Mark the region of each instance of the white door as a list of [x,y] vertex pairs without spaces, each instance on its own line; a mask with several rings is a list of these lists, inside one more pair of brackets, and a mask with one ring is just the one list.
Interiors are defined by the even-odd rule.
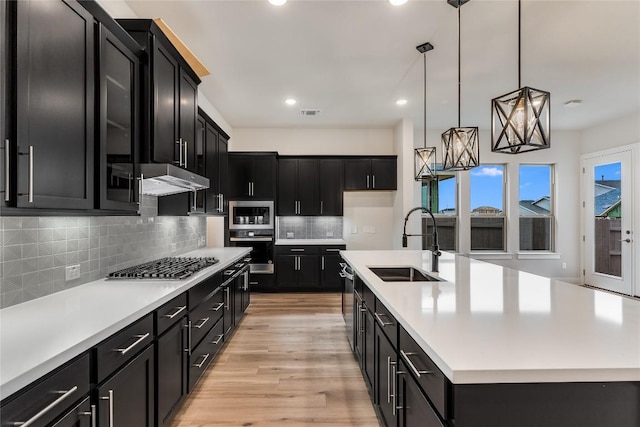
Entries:
[[635,192],[633,175],[633,150],[624,150],[583,156],[583,248],[584,284],[630,295],[638,292],[634,283],[634,274],[633,249],[635,244],[633,224],[635,200],[633,200]]

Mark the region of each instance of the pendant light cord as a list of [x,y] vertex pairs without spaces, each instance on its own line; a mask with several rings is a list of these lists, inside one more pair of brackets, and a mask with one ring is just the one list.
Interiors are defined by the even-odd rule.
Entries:
[[458,0],[458,129],[461,125],[461,7],[460,0]]
[[522,88],[521,79],[521,0],[519,0],[518,3],[518,88]]
[[424,86],[423,107],[423,148],[426,148],[426,120],[427,116],[426,111],[426,94],[427,88],[426,83],[427,85],[426,74],[426,53],[427,52],[423,53],[423,76],[424,80],[423,82]]

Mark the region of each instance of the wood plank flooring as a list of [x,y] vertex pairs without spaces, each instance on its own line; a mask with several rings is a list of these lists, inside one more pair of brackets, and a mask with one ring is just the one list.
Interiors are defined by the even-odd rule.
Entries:
[[221,352],[177,413],[171,427],[236,426],[379,426],[358,366],[347,341],[341,310],[341,294],[277,293],[276,294],[251,294],[251,304],[231,340]]

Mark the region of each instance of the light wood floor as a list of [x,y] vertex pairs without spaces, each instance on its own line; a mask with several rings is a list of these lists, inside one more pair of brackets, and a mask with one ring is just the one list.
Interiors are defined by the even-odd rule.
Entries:
[[231,340],[210,367],[175,417],[172,427],[221,426],[379,426],[362,377],[346,338],[345,327],[341,312],[340,294],[281,294],[252,294],[250,306]]

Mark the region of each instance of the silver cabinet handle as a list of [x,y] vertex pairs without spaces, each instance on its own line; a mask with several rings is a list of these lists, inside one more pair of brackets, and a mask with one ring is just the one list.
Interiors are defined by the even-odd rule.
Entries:
[[406,353],[402,350],[400,350],[400,353],[402,357],[406,363],[416,376],[418,378],[422,377],[420,376],[423,375],[430,374],[433,372],[431,371],[421,371],[417,369],[410,359],[409,356],[414,355],[417,353],[410,352]]
[[228,310],[230,309],[230,305],[229,300],[230,291],[229,287],[226,287],[225,290],[226,296],[226,300],[225,309]]
[[132,344],[128,347],[123,349],[115,349],[114,351],[120,352],[121,355],[124,355],[134,348],[136,346],[146,339],[146,338],[150,336],[150,332],[148,332],[142,335],[134,335],[134,337],[138,339]]
[[206,354],[202,356],[204,356],[202,361],[200,363],[196,364],[193,365],[193,367],[201,369],[204,364],[209,357],[211,355],[208,353]]
[[187,168],[188,160],[188,151],[187,146],[188,148],[188,143],[185,139],[184,142],[184,167]]
[[391,403],[391,383],[390,379],[391,371],[391,356],[388,356],[387,359],[387,403]]
[[138,205],[141,205],[143,194],[143,184],[144,176],[142,173],[138,179]]
[[225,305],[224,302],[219,303],[217,306],[211,308],[212,311],[218,311]]
[[178,164],[181,168],[183,165],[183,143],[182,138],[178,138],[180,139],[175,143],[179,145],[179,157]]
[[54,394],[61,394],[61,396],[56,399],[28,420],[24,422],[15,422],[9,424],[11,425],[25,427],[32,425],[34,423],[48,412],[58,405],[72,394],[78,389],[78,386],[75,386],[70,389],[66,391],[55,391]]
[[114,417],[114,393],[113,389],[108,391],[108,396],[106,397],[100,397],[101,400],[108,400],[109,408],[109,413],[108,411],[109,417],[109,427],[113,427],[114,423],[113,421]]
[[376,186],[375,181],[375,175],[372,175],[372,187],[374,190]]
[[218,212],[222,213],[224,210],[224,197],[222,193],[218,195],[218,199],[219,203]]
[[346,266],[347,264],[343,262],[340,262],[339,265],[340,267],[345,268],[346,268]]
[[84,416],[89,416],[90,418],[90,423],[91,427],[96,427],[96,417],[95,419],[96,413],[96,407],[95,405],[91,405],[91,410],[88,412],[81,412],[77,415]]
[[303,248],[291,248],[290,251],[293,252],[303,252],[306,250]]
[[28,202],[33,204],[34,188],[34,148],[32,144],[29,147],[29,178],[28,183],[29,187],[28,192]]
[[397,400],[396,402],[397,397],[396,380],[396,374],[399,372],[396,372],[396,362],[394,361],[390,361],[392,372],[391,378],[392,382],[392,395],[391,393],[392,401],[392,415],[396,415],[396,410],[402,408],[397,408]]
[[395,324],[392,322],[384,322],[380,316],[385,316],[386,318],[386,314],[382,313],[374,313],[374,316],[381,326],[384,327],[389,326]]
[[368,174],[366,177],[366,187],[368,190],[369,186],[370,177]]
[[177,310],[174,313],[170,314],[166,314],[161,317],[171,319],[175,318],[179,313],[180,313],[185,310],[186,310],[186,305],[181,307],[176,307]]
[[211,344],[212,344],[216,345],[220,343],[220,342],[224,337],[224,335],[218,335],[217,339],[211,342]]
[[223,274],[226,276],[230,276],[234,274],[235,272],[235,270],[225,270]]
[[324,271],[325,269],[325,258],[324,254],[321,258],[321,270]]
[[208,322],[210,318],[208,317],[206,318],[200,319],[201,323],[194,325],[195,328],[200,329]]
[[323,212],[323,201],[320,201],[320,213],[322,216]]
[[133,197],[132,182],[133,181],[132,174],[130,173],[128,173],[128,188],[129,202],[131,202],[133,201]]
[[5,141],[5,202],[10,200],[9,192],[10,194],[10,183],[9,185],[10,177],[10,171],[9,173],[10,165],[10,142],[8,138]]
[[[327,248],[326,251],[329,252],[338,252],[343,249],[331,248]],[[346,264],[344,263],[340,263],[340,265],[344,267]]]
[[188,332],[187,339],[187,347],[185,350],[190,357],[192,353],[191,351],[192,343],[192,331],[191,329],[192,323],[190,319],[187,324],[188,325],[184,325],[185,328],[187,328],[187,334]]

